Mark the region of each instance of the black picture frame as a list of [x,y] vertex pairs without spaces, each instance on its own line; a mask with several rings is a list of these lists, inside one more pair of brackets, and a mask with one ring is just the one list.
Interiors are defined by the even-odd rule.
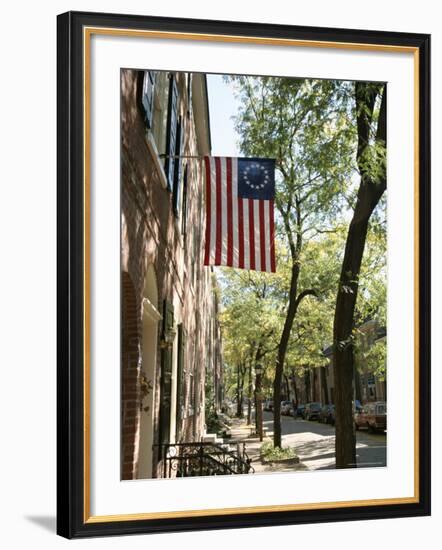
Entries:
[[[57,430],[57,531],[60,536],[70,538],[211,529],[217,529],[418,516],[430,515],[430,258],[430,36],[426,34],[403,33],[203,20],[76,12],[68,12],[58,16],[57,63],[57,179],[58,183],[57,254],[57,322],[58,363],[57,400],[58,425]],[[192,33],[325,42],[332,44],[357,44],[414,48],[418,57],[419,119],[419,167],[418,176],[419,186],[418,267],[419,277],[418,304],[419,326],[418,370],[419,394],[418,497],[415,502],[407,503],[336,507],[315,509],[213,514],[209,515],[136,519],[94,521],[87,515],[87,491],[85,487],[85,402],[88,398],[84,369],[85,331],[84,285],[85,261],[85,227],[86,213],[84,207],[84,29],[88,27],[98,27]]]

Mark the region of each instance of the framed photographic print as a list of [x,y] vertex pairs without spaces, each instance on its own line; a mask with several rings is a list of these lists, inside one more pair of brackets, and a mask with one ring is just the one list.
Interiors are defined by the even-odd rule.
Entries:
[[428,515],[430,510],[430,43],[429,35],[90,13],[70,12],[58,16],[58,533],[66,538]]

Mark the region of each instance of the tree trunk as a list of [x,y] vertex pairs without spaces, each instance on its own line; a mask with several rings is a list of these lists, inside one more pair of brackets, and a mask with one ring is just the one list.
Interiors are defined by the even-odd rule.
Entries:
[[288,378],[285,374],[284,376],[285,387],[286,399],[287,400],[291,399],[290,398],[290,387],[289,383]]
[[299,404],[298,395],[298,391],[296,382],[295,373],[294,369],[292,369],[292,385],[295,401],[297,405]]
[[251,423],[252,398],[253,392],[252,371],[252,363],[250,360],[248,370],[248,388],[247,395],[248,399],[247,410],[247,424],[250,425]]
[[277,352],[277,356],[273,389],[273,415],[274,447],[281,447],[281,394],[281,385],[284,362],[288,344],[289,338],[296,312],[296,299],[299,274],[299,263],[296,262],[292,267],[290,288],[289,303],[286,317]]
[[322,402],[324,405],[328,405],[329,403],[328,390],[328,386],[326,373],[326,369],[327,367],[322,366],[320,369],[321,388],[322,392]]
[[297,289],[300,270],[299,262],[295,259],[292,268],[290,288],[289,301],[285,322],[278,347],[273,388],[273,413],[274,447],[281,447],[281,387],[283,372],[285,358],[291,331],[298,307],[301,301],[307,296],[317,296],[316,290],[311,289],[305,290],[297,296]]
[[[352,333],[353,327],[354,312],[357,294],[357,285],[356,281],[359,274],[368,226],[368,219],[357,224],[351,223],[349,230],[341,274],[341,284],[338,294],[334,323],[334,337],[335,347],[334,351],[335,377],[336,436],[336,468],[356,467],[356,443],[354,427],[352,402],[354,397],[354,350]],[[353,291],[342,290],[343,286],[348,287]]]
[[239,417],[240,405],[240,365],[238,362],[237,367],[237,378],[236,391],[236,395],[237,407],[236,416]]
[[305,391],[306,403],[311,401],[311,384],[310,369],[308,366],[305,370],[304,379]]
[[312,380],[312,401],[314,402],[319,401],[318,388],[318,381],[317,370],[316,368],[312,368],[311,374]]
[[[333,355],[335,374],[336,440],[336,468],[356,467],[356,441],[354,427],[352,402],[354,398],[354,344],[353,340],[354,314],[358,290],[358,281],[370,217],[386,188],[386,176],[375,182],[366,171],[363,158],[369,139],[373,113],[378,93],[373,84],[356,83],[357,124],[358,130],[358,147],[357,158],[361,175],[361,180],[353,217],[349,227],[336,302],[333,339],[334,343]],[[386,94],[383,90],[376,140],[386,142]]]
[[242,365],[238,363],[237,370],[237,410],[236,415],[239,419],[243,417],[243,394],[244,380],[245,368],[242,368]]

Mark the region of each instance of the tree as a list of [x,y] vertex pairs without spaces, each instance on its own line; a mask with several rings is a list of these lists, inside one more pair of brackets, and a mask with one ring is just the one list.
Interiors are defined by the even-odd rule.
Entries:
[[357,129],[357,163],[360,175],[360,183],[353,215],[348,231],[336,301],[333,336],[334,348],[336,427],[336,468],[356,467],[356,443],[354,429],[352,404],[354,388],[354,344],[355,312],[358,295],[359,278],[370,219],[386,188],[386,165],[385,161],[386,133],[386,89],[384,85],[370,83],[356,82],[355,87],[355,94]]
[[[222,295],[223,311],[221,317],[221,326],[223,334],[224,354],[227,364],[235,364],[236,378],[237,416],[243,416],[243,400],[245,387],[249,399],[248,406],[248,423],[251,419],[251,399],[253,391],[253,368],[275,349],[274,339],[280,319],[278,313],[275,308],[274,291],[277,278],[271,279],[268,274],[227,269],[219,269],[219,284],[223,290]],[[246,387],[246,378],[248,382]]]
[[305,286],[300,284],[300,276],[302,269],[302,252],[306,243],[320,232],[330,230],[345,201],[345,192],[350,183],[353,170],[355,129],[350,116],[349,98],[350,83],[339,81],[301,80],[289,78],[261,77],[232,77],[242,104],[236,125],[241,141],[241,150],[245,155],[271,157],[276,159],[277,174],[275,203],[279,214],[277,218],[278,232],[285,240],[290,260],[290,278],[288,295],[284,310],[284,321],[279,337],[275,363],[275,372],[273,384],[274,406],[274,447],[281,447],[280,397],[284,365],[293,325],[300,303],[308,296],[318,296],[318,291],[306,282]]

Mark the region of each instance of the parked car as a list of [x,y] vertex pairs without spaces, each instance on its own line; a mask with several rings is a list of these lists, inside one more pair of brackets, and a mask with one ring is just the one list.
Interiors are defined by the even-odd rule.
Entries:
[[265,411],[273,411],[273,399],[267,398],[264,403],[264,407],[263,407]]
[[298,417],[304,418],[305,406],[304,404],[298,404],[296,411],[296,414],[295,418]]
[[291,401],[287,400],[281,402],[281,414],[284,415],[293,415],[293,405]]
[[322,404],[319,402],[314,402],[310,403],[306,403],[305,409],[304,416],[305,420],[318,420],[322,408]]
[[366,428],[370,431],[385,431],[387,424],[387,411],[386,402],[379,402],[366,403],[360,411],[355,413],[354,419],[356,431],[361,428]]
[[324,405],[321,410],[319,414],[319,421],[325,423],[334,425],[335,423],[335,406],[331,404],[327,405]]

